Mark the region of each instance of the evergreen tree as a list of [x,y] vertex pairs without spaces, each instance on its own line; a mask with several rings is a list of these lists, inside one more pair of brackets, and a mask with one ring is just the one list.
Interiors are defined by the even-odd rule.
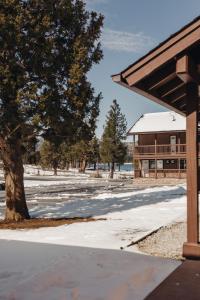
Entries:
[[37,148],[38,140],[35,134],[31,134],[34,132],[34,128],[30,125],[26,125],[26,126],[22,128],[22,149],[23,159],[23,163],[28,164],[37,164],[39,161],[39,152]]
[[71,147],[71,151],[73,154],[74,158],[76,162],[78,161],[79,168],[79,172],[82,173],[84,173],[87,165],[90,148],[89,150],[89,142],[85,140],[81,140],[75,144]]
[[61,156],[60,165],[61,169],[67,169],[68,171],[71,161],[72,163],[73,158],[70,145],[65,142],[63,142],[60,146],[60,150]]
[[100,160],[100,146],[99,141],[95,136],[90,142],[90,154],[88,159],[90,163],[94,164],[94,168],[96,171],[96,166],[97,164]]
[[72,153],[73,159],[77,162],[78,162],[79,167],[79,171],[80,173],[84,173],[88,163],[93,163],[95,166],[95,170],[96,168],[96,163],[98,162],[99,158],[99,145],[98,141],[96,137],[93,137],[90,141],[86,140],[82,140],[71,146],[70,151]]
[[86,76],[94,63],[99,63],[102,57],[101,45],[98,41],[101,33],[103,17],[94,12],[86,11],[84,2],[79,0],[5,0],[0,3],[0,137],[0,150],[3,161],[5,173],[6,199],[6,219],[18,221],[29,217],[25,198],[23,178],[22,150],[23,130],[28,124],[32,126],[31,136],[40,134],[52,143],[56,140],[56,144],[61,144],[65,138],[75,141],[78,136],[90,135],[98,114],[101,95],[95,96],[94,91]]
[[62,156],[61,147],[56,147],[54,142],[52,145],[49,141],[44,141],[40,149],[40,163],[42,167],[46,168],[53,168],[54,172],[54,175],[57,175],[57,170],[62,160]]
[[114,100],[109,111],[106,119],[106,123],[103,134],[101,142],[100,149],[101,160],[106,163],[109,163],[111,167],[110,168],[110,178],[113,178],[115,166],[115,163],[123,163],[125,159],[126,155],[126,147],[124,143],[123,142],[126,138],[126,133],[127,125],[125,117],[121,112],[119,105],[116,100]]

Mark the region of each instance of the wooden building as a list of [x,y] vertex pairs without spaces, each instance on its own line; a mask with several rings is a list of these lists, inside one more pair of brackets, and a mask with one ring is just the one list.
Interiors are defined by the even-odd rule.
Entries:
[[194,257],[200,259],[199,220],[199,200],[200,178],[198,168],[198,123],[200,119],[200,103],[199,99],[200,95],[200,16],[199,16],[170,37],[137,61],[116,75],[112,76],[113,81],[125,87],[182,115],[186,116],[186,148],[187,170],[187,241],[184,245],[182,254],[186,257]]
[[133,157],[135,177],[153,177],[158,178],[165,177],[186,178],[186,118],[172,111],[168,112],[149,113],[141,116],[130,129],[128,132],[128,136],[133,136],[134,147],[133,148]]

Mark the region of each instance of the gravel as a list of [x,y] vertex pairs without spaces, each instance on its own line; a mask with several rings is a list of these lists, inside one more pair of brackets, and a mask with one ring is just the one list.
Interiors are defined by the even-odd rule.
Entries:
[[184,222],[180,222],[164,227],[160,229],[155,233],[149,236],[142,241],[137,244],[138,249],[139,251],[150,255],[169,258],[176,259],[183,259],[182,254],[182,248],[183,244],[186,240],[186,223]]

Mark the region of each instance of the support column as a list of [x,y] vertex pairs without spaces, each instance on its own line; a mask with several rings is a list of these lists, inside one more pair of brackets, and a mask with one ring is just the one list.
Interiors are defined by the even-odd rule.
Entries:
[[178,157],[179,155],[178,160],[178,176],[180,180],[181,177],[180,162],[180,143],[181,145],[180,133],[178,133]]
[[155,134],[155,177],[157,180],[157,134]]
[[[133,135],[133,166],[134,172],[133,170],[134,174],[134,178],[137,178],[137,172],[135,166],[136,168],[135,157],[134,159],[135,153],[135,135]],[[134,179],[133,180],[134,182]]]
[[199,230],[199,214],[198,191],[198,108],[198,85],[193,82],[187,84],[187,88],[186,121],[186,130],[187,160],[187,241],[183,247],[183,256],[193,258],[200,258]]

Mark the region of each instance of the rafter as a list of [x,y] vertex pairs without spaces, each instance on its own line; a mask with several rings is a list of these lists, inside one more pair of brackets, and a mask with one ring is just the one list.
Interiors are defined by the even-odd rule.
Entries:
[[145,88],[150,91],[157,89],[172,80],[176,77],[176,72],[175,68],[173,64],[169,64],[167,67],[161,70],[158,70],[151,79],[149,78],[147,78],[149,79],[144,81]]
[[171,94],[183,86],[184,86],[184,84],[177,76],[176,78],[170,81],[166,84],[157,90],[158,93],[162,98],[167,96]]
[[195,82],[199,84],[200,84],[200,76],[198,72],[197,68],[192,59],[189,55],[184,55],[177,60],[176,65],[176,73],[177,75],[184,83]]
[[169,95],[168,95],[164,97],[163,96],[163,100],[169,102],[167,103],[172,103],[172,104],[185,97],[186,96],[186,92],[185,85],[177,89]]

